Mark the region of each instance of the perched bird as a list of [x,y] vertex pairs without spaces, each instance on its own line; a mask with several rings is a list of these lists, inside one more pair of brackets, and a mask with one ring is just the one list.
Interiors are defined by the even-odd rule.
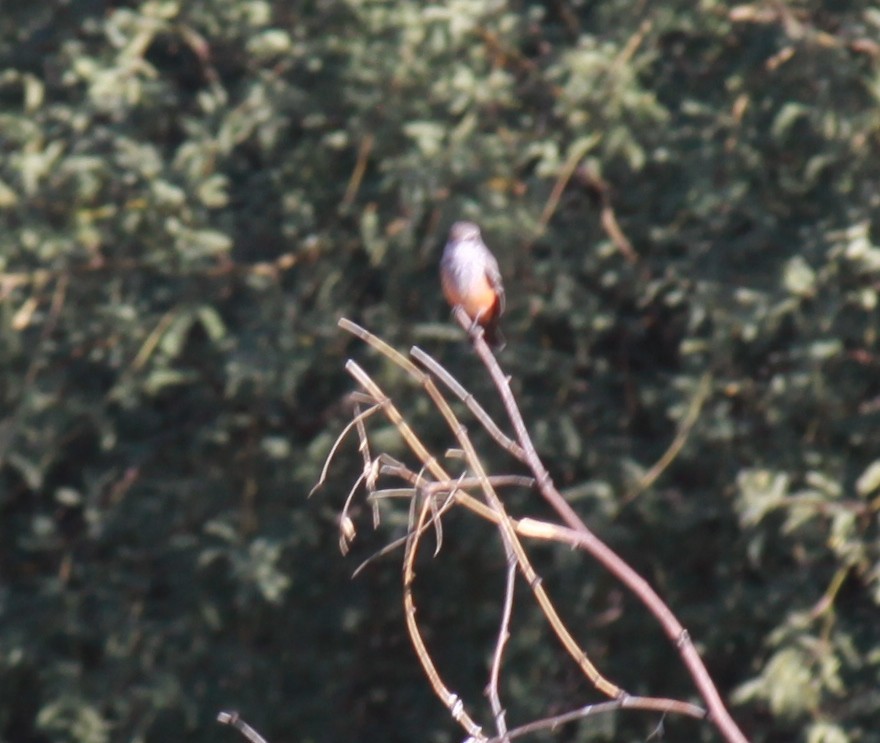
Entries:
[[498,351],[506,345],[499,327],[499,319],[505,308],[505,294],[497,261],[483,241],[479,227],[472,222],[460,221],[452,225],[440,264],[441,279],[444,296],[453,308],[461,306],[474,323],[482,325],[487,342]]

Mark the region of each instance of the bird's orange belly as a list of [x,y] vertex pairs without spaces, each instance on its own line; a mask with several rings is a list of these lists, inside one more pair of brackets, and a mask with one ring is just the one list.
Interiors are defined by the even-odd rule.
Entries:
[[482,282],[462,288],[453,281],[444,280],[442,283],[445,296],[450,305],[463,307],[468,316],[484,324],[494,317],[498,300],[497,293],[486,278],[485,278]]

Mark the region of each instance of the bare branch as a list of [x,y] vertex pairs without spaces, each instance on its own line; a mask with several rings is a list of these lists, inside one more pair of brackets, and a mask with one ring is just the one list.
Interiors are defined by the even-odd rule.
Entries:
[[583,547],[626,585],[634,594],[657,618],[669,638],[673,641],[710,711],[711,718],[726,740],[737,743],[746,743],[746,739],[727,710],[687,632],[671,611],[643,578],[639,575],[618,555],[594,535],[558,491],[535,449],[509,386],[508,380],[482,336],[480,329],[472,330],[472,324],[464,311],[458,308],[455,313],[456,320],[471,337],[475,350],[492,378],[504,404],[519,441],[526,454],[528,464],[536,478],[540,492],[567,525],[571,538],[570,543]]
[[[433,690],[474,741],[486,741],[486,737],[464,709],[463,701],[445,686],[415,622],[416,608],[412,590],[415,558],[423,532],[433,524],[441,539],[441,516],[453,505],[461,505],[497,526],[509,560],[522,574],[556,635],[596,688],[611,697],[613,702],[576,709],[571,719],[614,709],[640,709],[705,718],[708,714],[698,706],[671,699],[631,696],[602,676],[570,634],[551,603],[520,541],[520,537],[554,541],[581,549],[594,557],[637,596],[656,618],[675,645],[709,708],[709,717],[728,742],[742,743],[746,740],[728,714],[686,630],[645,580],[587,528],[556,488],[536,452],[505,377],[482,337],[482,327],[473,326],[462,311],[455,318],[470,335],[476,350],[496,385],[517,436],[518,445],[506,438],[461,385],[421,350],[414,354],[421,364],[444,379],[444,384],[456,394],[502,447],[527,464],[535,477],[488,476],[467,433],[429,374],[377,337],[346,319],[339,323],[395,363],[421,385],[455,437],[472,476],[451,477],[422,442],[397,408],[362,368],[350,360],[345,366],[365,392],[365,399],[383,412],[421,463],[419,473],[381,453],[375,460],[366,455],[364,470],[359,479],[367,481],[371,501],[378,501],[376,480],[380,476],[395,476],[412,485],[411,496],[411,527],[406,538],[386,547],[379,555],[404,544],[404,602],[408,632]],[[507,641],[514,594],[511,573],[508,577],[505,599],[487,691],[501,742],[546,726],[558,725],[570,718],[556,717],[507,731],[499,691],[504,647]],[[567,526],[527,519],[511,519],[494,488],[509,485],[535,485]],[[485,503],[473,498],[464,489],[480,487]],[[363,417],[359,424],[359,436],[366,437]],[[693,426],[691,413],[683,423]]]

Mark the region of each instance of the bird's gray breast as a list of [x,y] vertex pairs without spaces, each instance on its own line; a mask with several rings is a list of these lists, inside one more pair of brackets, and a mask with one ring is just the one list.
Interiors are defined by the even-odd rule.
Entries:
[[[483,285],[490,267],[487,262],[487,257],[492,259],[486,248],[481,245],[468,242],[460,242],[456,243],[447,243],[441,262],[441,268],[449,280],[453,281],[460,291],[466,292],[469,287],[477,288]],[[497,271],[497,263],[494,271]]]

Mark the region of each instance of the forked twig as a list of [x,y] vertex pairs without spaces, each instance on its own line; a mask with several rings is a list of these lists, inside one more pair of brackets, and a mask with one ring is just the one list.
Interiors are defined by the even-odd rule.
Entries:
[[[411,590],[414,573],[412,567],[418,542],[430,508],[427,499],[421,509],[406,546],[404,576],[404,600],[408,630],[417,654],[435,693],[447,707],[454,719],[462,725],[471,736],[481,739],[480,729],[464,709],[461,699],[444,684],[423,640],[415,618],[415,606]],[[626,695],[623,691],[602,676],[567,630],[549,598],[516,536],[512,521],[505,516],[496,520],[505,540],[509,540],[520,568],[544,613],[563,645],[597,689],[614,699]],[[350,359],[345,367],[382,408],[386,415],[398,429],[406,442],[431,473],[439,479],[450,479],[438,462],[428,451],[391,401],[359,365]],[[424,378],[425,387],[452,426],[456,428],[455,433],[490,502],[490,510],[503,515],[504,509],[485,473],[466,434],[449,407],[429,378]],[[413,366],[415,373],[425,376]]]

